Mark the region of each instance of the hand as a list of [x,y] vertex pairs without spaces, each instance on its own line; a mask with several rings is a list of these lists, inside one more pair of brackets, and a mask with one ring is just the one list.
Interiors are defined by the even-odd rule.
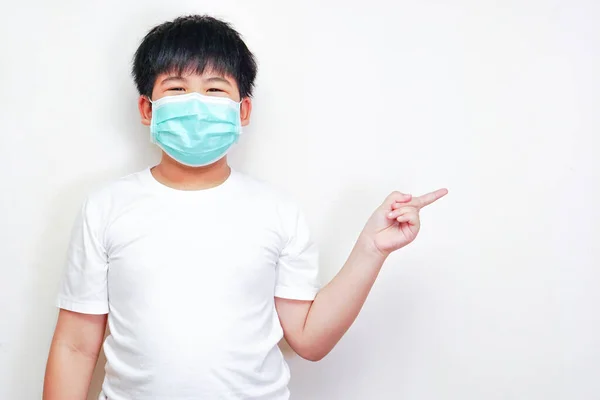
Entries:
[[419,197],[413,197],[409,194],[405,194],[398,192],[394,192],[388,196],[384,202],[373,214],[368,221],[361,235],[362,238],[384,256],[409,244],[415,239],[420,229],[420,224],[419,211],[424,207],[440,199],[449,192],[445,189],[438,190]]

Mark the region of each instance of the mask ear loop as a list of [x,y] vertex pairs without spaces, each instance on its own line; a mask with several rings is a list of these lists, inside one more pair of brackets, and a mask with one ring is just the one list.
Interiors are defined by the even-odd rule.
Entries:
[[[154,119],[154,113],[152,113],[150,129],[151,132],[150,137],[150,142],[156,144],[156,142],[152,133],[152,123]],[[148,96],[144,96],[150,103],[152,107],[150,108],[153,108],[154,101],[153,103],[152,99]]]
[[243,129],[241,118],[241,107],[243,102],[243,98],[237,103],[238,105],[238,111],[239,115],[238,124],[239,132],[239,136],[241,136],[244,130]]

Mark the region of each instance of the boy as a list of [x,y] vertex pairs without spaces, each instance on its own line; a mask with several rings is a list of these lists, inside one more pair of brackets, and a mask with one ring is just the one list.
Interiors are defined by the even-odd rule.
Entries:
[[88,197],[76,222],[68,254],[68,263],[58,299],[59,316],[49,355],[44,387],[45,400],[85,399],[108,320],[110,335],[105,339],[106,374],[100,399],[120,400],[171,399],[288,399],[289,370],[277,345],[284,335],[294,351],[307,360],[320,361],[335,345],[356,318],[387,255],[413,241],[419,230],[419,209],[447,194],[444,189],[417,198],[393,192],[370,218],[343,268],[329,284],[318,290],[317,253],[301,213],[294,204],[269,187],[230,169],[225,156],[251,118],[251,95],[257,68],[253,56],[236,31],[224,22],[205,16],[188,16],[158,25],[145,36],[134,57],[133,74],[140,96],[138,102],[142,123],[150,127],[152,140],[164,151],[158,166],[127,176]]

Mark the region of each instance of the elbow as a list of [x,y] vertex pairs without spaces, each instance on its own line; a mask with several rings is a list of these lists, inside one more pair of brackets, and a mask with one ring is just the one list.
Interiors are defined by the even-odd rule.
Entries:
[[324,335],[314,335],[303,331],[301,334],[292,335],[288,332],[286,337],[286,341],[290,348],[299,356],[307,361],[316,362],[320,361],[326,357],[334,347],[337,342],[332,340]]
[[322,354],[324,355],[311,355],[303,357],[303,359],[308,360],[306,361],[316,362],[320,361],[324,358],[326,354]]
[[304,349],[301,351],[297,351],[297,354],[304,359],[308,361],[315,362],[321,361],[328,354],[330,350],[310,349]]

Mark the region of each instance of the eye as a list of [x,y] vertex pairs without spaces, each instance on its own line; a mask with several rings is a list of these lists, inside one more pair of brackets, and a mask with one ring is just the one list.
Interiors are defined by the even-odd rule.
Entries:
[[175,87],[167,89],[169,91],[185,91],[185,88],[179,87]]
[[206,91],[209,92],[224,92],[224,91],[218,88],[210,88]]

